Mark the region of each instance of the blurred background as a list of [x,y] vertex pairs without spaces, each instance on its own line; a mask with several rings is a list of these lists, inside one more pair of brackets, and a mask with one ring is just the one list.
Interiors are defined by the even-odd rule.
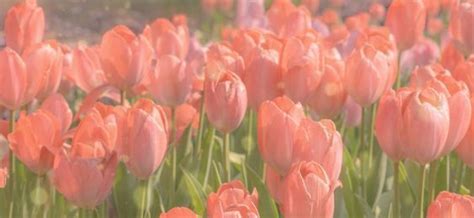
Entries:
[[[38,4],[42,6],[45,12],[47,26],[46,34],[46,38],[55,38],[64,43],[74,43],[81,40],[93,43],[100,41],[100,37],[103,32],[117,24],[124,24],[130,27],[133,31],[140,32],[146,24],[158,17],[164,17],[168,18],[175,14],[182,13],[186,14],[189,18],[189,25],[192,31],[199,30],[205,33],[210,31],[216,24],[223,25],[231,25],[235,12],[235,5],[240,0],[234,0],[234,7],[229,11],[222,11],[206,12],[201,5],[201,0],[37,0]],[[329,8],[331,3],[338,2],[341,6],[341,16],[348,16],[367,8],[374,2],[380,2],[387,5],[391,0],[320,0],[320,4],[319,11]],[[3,19],[7,10],[13,5],[20,0],[0,0],[0,16],[2,20],[0,23],[0,32],[2,36],[3,26]],[[272,0],[265,0],[266,9],[270,6]],[[302,0],[292,0],[298,5]]]

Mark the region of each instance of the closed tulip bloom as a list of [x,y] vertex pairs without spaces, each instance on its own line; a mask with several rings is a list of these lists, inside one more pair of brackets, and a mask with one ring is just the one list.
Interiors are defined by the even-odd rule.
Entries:
[[0,87],[2,87],[2,91],[0,93],[0,105],[1,105],[11,110],[17,109],[21,107],[23,103],[23,98],[25,94],[26,90],[27,80],[27,74],[26,65],[18,54],[14,51],[9,48],[6,48],[0,51]]
[[151,62],[153,55],[153,50],[150,43],[148,41],[144,36],[137,36],[127,27],[122,25],[118,25],[104,34],[102,40],[100,47],[100,57],[102,66],[109,83],[123,90],[130,88],[141,81]]
[[313,121],[309,118],[305,118],[301,122],[297,133],[295,145],[293,153],[293,163],[297,163],[301,161],[314,161],[323,166],[328,176],[332,181],[336,181],[339,177],[342,166],[343,144],[342,137],[336,129],[335,124],[330,120],[324,119],[318,122]]
[[62,132],[60,120],[52,114],[46,111],[41,110],[29,115],[22,114],[16,125],[16,126],[13,132],[9,134],[8,138],[10,143],[10,147],[17,158],[21,160],[26,166],[36,174],[43,175],[53,167],[55,153],[62,147]]
[[287,20],[286,21],[287,18],[296,8],[290,0],[275,0],[277,1],[273,1],[271,7],[267,10],[266,15],[268,22],[268,27],[276,33],[280,32],[282,26]]
[[165,212],[161,213],[159,217],[162,218],[198,218],[197,214],[196,214],[191,210],[187,208],[183,207],[176,207],[174,208],[173,208],[167,212]]
[[334,190],[339,186],[339,182],[330,179],[322,166],[315,162],[300,162],[292,167],[289,173],[284,180],[281,188],[282,192],[281,196],[282,200],[280,209],[285,218],[313,217],[329,218],[333,217],[334,211]]
[[472,27],[474,26],[474,2],[470,0],[460,0],[454,2],[452,8],[451,12],[450,25],[450,32],[458,42],[462,44],[462,48],[468,53],[472,53],[474,50],[474,31]]
[[452,73],[453,77],[458,80],[465,82],[471,92],[474,92],[474,55],[471,55],[467,60],[460,62]]
[[152,45],[155,51],[157,58],[164,55],[172,55],[182,59],[186,58],[189,49],[190,39],[189,32],[186,19],[183,15],[173,17],[175,18],[172,23],[169,20],[161,18],[157,19],[149,26],[149,30],[144,31],[150,31],[149,38]]
[[269,28],[276,34],[281,37],[287,37],[296,36],[304,33],[307,29],[311,28],[311,14],[306,7],[296,7],[288,0],[280,0],[274,1],[267,13],[267,19]]
[[208,48],[207,55],[207,60],[206,67],[205,71],[209,73],[214,73],[225,70],[228,70],[236,74],[240,77],[243,77],[244,73],[244,62],[242,57],[235,51],[234,51],[232,47],[226,44],[222,43],[217,43],[212,45]]
[[281,85],[281,79],[282,73],[279,64],[280,55],[277,49],[267,49],[260,47],[258,47],[253,50],[251,59],[246,66],[246,71],[243,80],[246,86],[248,95],[249,106],[256,110],[263,101],[270,100],[282,94]]
[[401,130],[403,123],[402,117],[403,111],[403,106],[407,97],[414,91],[408,88],[403,88],[396,91],[390,90],[381,97],[379,103],[375,119],[375,135],[379,144],[381,148],[388,156],[388,157],[394,161],[398,161],[403,159],[405,157],[403,153],[402,146],[404,146],[401,137]]
[[64,55],[59,44],[55,41],[49,41],[27,48],[24,52],[22,56],[25,61],[27,69],[27,92],[25,93],[24,100],[26,104],[34,98],[44,99],[52,93],[56,92],[59,87],[62,78]]
[[65,99],[61,94],[56,93],[49,96],[49,97],[44,100],[40,107],[40,110],[43,110],[48,112],[55,116],[60,122],[60,129],[63,134],[68,130],[72,122],[72,116],[73,118],[72,112],[69,107],[68,103]]
[[178,57],[170,55],[166,55],[159,58],[157,61],[155,69],[149,74],[150,82],[147,86],[147,89],[157,102],[163,105],[174,107],[184,103],[192,90],[193,80],[194,76],[192,72],[185,61],[179,59]]
[[204,101],[206,113],[210,123],[218,130],[225,133],[231,132],[239,126],[243,119],[247,108],[247,92],[244,84],[237,75],[229,71],[223,71],[214,75],[208,73],[206,80],[204,94],[205,94]]
[[347,92],[344,86],[343,80],[345,68],[345,65],[337,51],[336,50],[330,58],[326,57],[325,60],[325,66],[322,68],[324,69],[319,86],[314,91],[310,96],[307,102],[306,102],[315,113],[321,118],[333,118],[337,116],[341,111],[343,107],[347,97]]
[[66,199],[70,201],[78,207],[91,209],[103,202],[111,191],[118,162],[118,158],[115,149],[117,130],[117,123],[112,120],[110,116],[105,116],[105,107],[98,104],[81,120],[73,136],[71,150],[58,152],[55,158],[53,170],[51,176],[51,181],[59,192],[63,194]]
[[220,218],[243,217],[259,217],[258,209],[258,194],[255,188],[251,194],[247,191],[243,183],[239,180],[235,180],[228,183],[224,183],[219,187],[218,191],[210,194],[207,201],[207,214],[209,218]]
[[344,83],[348,93],[357,103],[364,107],[370,106],[372,104],[386,91],[387,85],[391,77],[390,58],[382,52],[378,50],[373,46],[369,44],[366,44],[353,52],[348,58],[346,64],[346,70],[344,78]]
[[422,90],[415,91],[408,97],[404,103],[401,120],[403,120],[403,124],[401,126],[401,135],[403,143],[402,147],[404,155],[409,159],[417,162],[423,165],[435,160],[440,157],[444,148],[448,135],[450,122],[448,101],[445,95],[429,87]]
[[319,85],[323,72],[323,57],[321,53],[321,49],[313,35],[310,33],[302,37],[292,37],[287,40],[282,51],[280,63],[282,69],[283,75],[282,79],[283,81],[285,94],[293,100],[292,101],[305,103],[310,94],[314,92]]
[[474,198],[470,196],[447,192],[448,191],[444,191],[439,194],[436,198],[430,205],[427,212],[427,218],[438,218],[459,217],[471,217],[474,213]]
[[[474,169],[474,116],[471,115],[471,117],[469,127],[467,132],[464,137],[456,148],[456,152],[458,156],[466,165],[472,169]],[[470,103],[471,101],[471,110],[473,106],[474,108],[474,97],[471,96]]]
[[37,6],[36,0],[26,0],[15,5],[9,9],[5,17],[5,21],[4,25],[5,29],[5,37],[6,45],[11,48],[20,53],[22,53],[24,49],[34,44],[39,43],[43,40],[44,31],[45,27],[45,22],[44,13],[42,8]]
[[423,0],[394,0],[388,9],[387,14],[385,25],[387,26],[395,37],[400,50],[404,50],[409,48],[422,37],[425,25],[427,12]]
[[301,121],[304,117],[304,111],[302,106],[293,102],[285,96],[276,98],[272,101],[266,101],[261,104],[258,113],[258,125],[257,132],[259,148],[260,153],[264,161],[281,175],[285,175],[287,171],[291,166],[292,162],[293,152],[297,131]]
[[452,74],[455,70],[458,64],[464,61],[464,55],[456,48],[455,44],[451,39],[443,48],[441,52],[440,61],[444,68],[448,69]]
[[136,178],[143,180],[149,178],[152,173],[158,168],[162,161],[167,150],[168,143],[167,124],[166,117],[162,108],[151,101],[146,99],[139,99],[128,111],[125,117],[124,143],[120,149],[120,154],[127,167]]
[[79,45],[72,53],[72,61],[71,72],[75,85],[87,93],[98,87],[107,83],[107,80],[101,65],[100,58],[100,48],[96,46],[92,47],[88,47],[84,45]]

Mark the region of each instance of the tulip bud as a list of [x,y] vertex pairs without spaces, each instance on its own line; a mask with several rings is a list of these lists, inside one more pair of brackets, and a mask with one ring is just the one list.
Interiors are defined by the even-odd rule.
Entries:
[[79,45],[78,48],[73,51],[71,71],[71,75],[76,86],[87,93],[91,92],[93,90],[98,87],[107,83],[107,80],[101,65],[100,58],[100,49],[96,46],[92,47],[88,47],[84,45]]
[[149,31],[149,39],[155,51],[157,58],[166,55],[172,55],[182,59],[186,58],[188,51],[190,42],[188,26],[187,25],[186,18],[184,18],[184,22],[171,22],[167,19],[159,18],[154,21],[145,31]]
[[465,196],[454,193],[444,191],[439,194],[436,198],[430,205],[427,212],[427,218],[433,218],[454,217],[471,217],[474,213],[474,198],[470,196]]
[[23,104],[23,99],[26,91],[27,81],[27,74],[26,65],[18,54],[14,51],[9,48],[4,48],[0,53],[0,87],[2,87],[2,91],[0,93],[0,105],[1,105],[11,110],[19,109]]
[[253,190],[252,195],[248,192],[242,182],[238,180],[235,180],[228,183],[221,184],[217,193],[211,193],[208,198],[207,205],[207,214],[209,218],[234,217],[232,216],[243,217],[259,217],[258,208],[258,194],[256,190]]

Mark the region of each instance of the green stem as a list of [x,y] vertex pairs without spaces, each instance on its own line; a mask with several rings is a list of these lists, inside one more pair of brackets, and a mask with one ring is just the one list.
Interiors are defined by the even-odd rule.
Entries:
[[424,218],[424,192],[425,186],[426,172],[427,166],[425,165],[421,165],[420,170],[419,191],[418,206],[418,217],[420,218]]
[[402,79],[402,73],[400,65],[401,59],[401,57],[402,51],[399,51],[398,58],[398,63],[397,67],[398,71],[395,87],[395,89],[397,89],[401,87]]
[[226,177],[226,180],[227,182],[231,180],[231,176],[230,161],[230,135],[229,133],[225,133],[224,138],[224,146],[223,153],[224,165],[224,169]]
[[470,169],[471,178],[470,183],[470,188],[469,186],[470,191],[470,195],[473,196],[474,196],[474,170]]
[[[10,171],[10,176],[8,180],[8,184],[7,187],[9,188],[10,192],[10,198],[9,202],[11,202],[9,211],[9,215],[10,217],[14,215],[14,208],[13,206],[16,194],[16,186],[17,180],[16,176],[17,176],[15,168],[16,168],[16,159],[12,151],[10,150],[9,149],[10,168],[9,173]],[[9,133],[13,133],[15,126],[15,110],[11,110],[10,112],[9,123]]]
[[465,166],[461,161],[458,161],[457,165],[456,175],[457,179],[456,180],[456,184],[454,192],[459,192],[461,187],[464,176]]
[[451,161],[451,159],[449,153],[446,157],[446,185],[445,190],[450,190],[450,181]]
[[203,138],[205,117],[204,104],[204,94],[201,100],[201,102],[199,118],[199,126],[197,138],[197,147],[195,153],[196,157],[199,157],[202,147],[202,142]]
[[206,161],[206,167],[204,179],[203,186],[205,189],[207,186],[210,173],[212,159],[213,149],[215,143],[214,141],[215,129],[213,128],[211,128],[211,140],[209,144],[208,157]]
[[140,211],[140,216],[136,216],[141,218],[145,217],[146,211],[147,213],[148,205],[148,200],[149,182],[151,180],[147,179],[143,181],[140,181],[141,185],[143,190],[142,195]]
[[365,173],[366,175],[365,168],[364,154],[365,138],[365,113],[366,109],[364,108],[363,107],[362,112],[361,123],[359,128],[360,128],[359,136],[360,138],[360,144],[358,150],[360,151],[359,155],[361,166],[360,164],[361,170],[361,176],[362,194],[363,196],[366,200],[367,195],[366,188],[366,184],[365,179],[366,181]]
[[437,175],[439,166],[439,161],[434,161],[431,167],[429,176],[430,175],[428,183],[429,198],[428,199],[429,202],[433,201],[435,196],[436,182]]
[[248,115],[249,113],[248,118],[247,137],[247,142],[246,146],[247,156],[250,156],[252,148],[253,136],[252,134],[253,130],[253,115],[254,115],[252,110],[250,109],[249,108]]
[[393,211],[393,217],[395,218],[399,218],[400,216],[400,210],[399,212],[400,206],[400,200],[399,181],[399,161],[397,161],[393,163],[394,171],[394,179],[393,183],[394,185],[393,189],[394,195],[394,201],[393,206],[394,204]]
[[177,143],[175,139],[176,129],[176,119],[175,108],[171,108],[171,116],[172,120],[171,125],[171,130],[170,138],[171,142],[170,145],[170,149],[172,149],[172,176],[171,189],[170,204],[173,204],[175,200],[176,191],[177,175],[177,157],[176,144],[174,143]]
[[368,169],[370,170],[372,167],[372,161],[374,142],[374,124],[376,112],[376,108],[377,104],[373,104],[371,110],[371,114],[369,126],[370,130],[369,128],[369,159],[368,163],[369,165]]

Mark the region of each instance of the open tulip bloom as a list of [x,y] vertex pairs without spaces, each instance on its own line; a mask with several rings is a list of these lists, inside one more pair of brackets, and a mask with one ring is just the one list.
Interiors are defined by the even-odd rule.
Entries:
[[474,19],[474,0],[287,0],[113,1],[83,1],[79,4],[68,1],[38,0],[4,0],[0,7],[3,24],[0,30],[0,217],[38,217],[241,218],[352,218],[367,217],[466,218],[474,217]]

